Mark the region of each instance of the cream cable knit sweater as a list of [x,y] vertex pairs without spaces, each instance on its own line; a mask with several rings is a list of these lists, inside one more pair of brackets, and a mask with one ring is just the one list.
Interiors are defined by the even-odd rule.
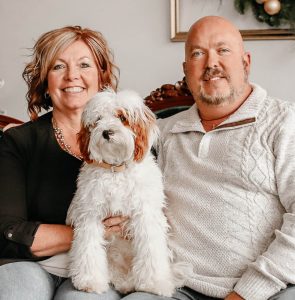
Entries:
[[173,231],[172,244],[179,260],[191,262],[194,267],[194,276],[187,281],[187,286],[209,296],[223,298],[234,289],[239,294],[247,300],[266,300],[281,289],[285,289],[287,283],[295,283],[295,105],[268,97],[266,91],[257,85],[253,85],[253,92],[240,108],[216,129],[206,133],[201,125],[195,104],[189,110],[160,121],[161,135],[158,151],[158,160],[164,174],[164,180],[168,204],[168,215]]

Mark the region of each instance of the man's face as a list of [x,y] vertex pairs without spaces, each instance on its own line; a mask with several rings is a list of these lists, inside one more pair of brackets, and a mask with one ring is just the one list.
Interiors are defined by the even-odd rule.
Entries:
[[244,53],[241,38],[230,26],[222,26],[225,24],[220,24],[215,20],[208,24],[204,22],[193,28],[189,34],[188,40],[186,44],[186,59],[184,65],[184,70],[188,85],[196,101],[201,101],[208,104],[216,105],[237,100],[243,93],[248,83],[248,77],[250,61],[250,57],[248,53]]

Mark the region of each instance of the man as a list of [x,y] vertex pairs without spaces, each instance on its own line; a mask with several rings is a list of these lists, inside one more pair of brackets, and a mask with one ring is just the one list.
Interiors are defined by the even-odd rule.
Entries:
[[192,298],[186,297],[178,299],[215,299],[238,300],[295,299],[295,215],[295,108],[293,104],[269,97],[266,91],[257,85],[249,83],[248,78],[250,67],[250,54],[244,51],[242,39],[238,30],[228,21],[220,17],[211,16],[200,19],[190,28],[185,46],[185,60],[183,67],[187,82],[196,104],[188,110],[161,121],[161,137],[158,152],[158,161],[163,171],[165,188],[168,201],[168,215],[173,233],[172,241],[177,259],[191,263],[194,268],[194,274],[186,283],[187,291]]

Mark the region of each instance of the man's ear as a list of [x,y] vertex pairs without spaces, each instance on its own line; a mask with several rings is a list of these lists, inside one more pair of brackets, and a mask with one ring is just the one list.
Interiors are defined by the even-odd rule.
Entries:
[[245,52],[243,56],[243,59],[246,71],[247,71],[247,75],[248,74],[250,73],[251,57],[251,56],[250,52]]
[[182,67],[183,65],[183,71],[186,77],[186,62],[183,62]]

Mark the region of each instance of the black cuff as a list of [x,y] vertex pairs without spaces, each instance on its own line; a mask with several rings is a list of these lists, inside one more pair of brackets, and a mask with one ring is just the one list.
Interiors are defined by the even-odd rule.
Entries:
[[25,245],[29,247],[32,245],[36,231],[41,223],[39,222],[22,222],[9,226],[9,227],[4,233],[6,239],[17,243]]

